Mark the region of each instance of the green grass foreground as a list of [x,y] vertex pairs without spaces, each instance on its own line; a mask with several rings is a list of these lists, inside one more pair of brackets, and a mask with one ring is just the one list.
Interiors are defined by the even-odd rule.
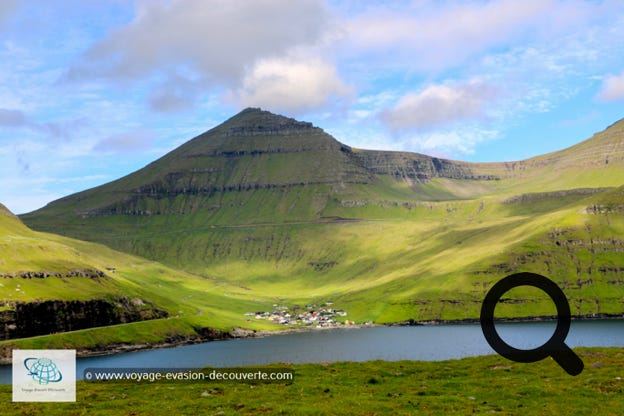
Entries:
[[414,361],[317,364],[286,366],[295,370],[295,380],[290,384],[243,384],[206,382],[152,383],[95,383],[77,382],[77,403],[11,403],[11,386],[0,386],[1,415],[208,415],[289,414],[300,415],[457,415],[480,414],[524,415],[624,415],[624,348],[584,348],[576,350],[586,364],[582,375],[570,377],[551,358],[532,364],[514,363],[498,356],[477,357],[437,362],[418,362]]

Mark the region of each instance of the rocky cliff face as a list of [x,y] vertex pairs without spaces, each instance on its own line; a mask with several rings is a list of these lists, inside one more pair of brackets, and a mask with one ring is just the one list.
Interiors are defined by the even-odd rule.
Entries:
[[239,137],[262,136],[281,136],[304,135],[322,131],[320,128],[314,127],[312,123],[299,121],[294,119],[275,115],[257,108],[247,108],[233,118],[230,126],[222,133],[223,137]]
[[465,163],[423,155],[416,153],[362,150],[355,152],[354,157],[366,168],[375,174],[384,175],[389,175],[397,179],[410,180],[414,182],[426,182],[434,178],[462,179],[479,180],[496,180],[500,178],[495,175],[482,173]]
[[97,327],[166,317],[168,315],[166,311],[157,308],[149,302],[138,299],[129,299],[124,296],[112,299],[99,299],[66,301],[54,300],[31,302],[4,302],[9,309],[0,312],[0,339],[15,339]]

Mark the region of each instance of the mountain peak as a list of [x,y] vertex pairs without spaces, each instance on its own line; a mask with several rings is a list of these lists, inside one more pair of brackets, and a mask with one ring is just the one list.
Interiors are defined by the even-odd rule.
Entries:
[[220,125],[216,129],[226,136],[272,136],[295,135],[307,134],[314,130],[320,130],[311,123],[300,121],[257,108],[250,107],[243,110]]
[[259,112],[265,111],[258,107],[248,107],[244,109],[238,114],[248,113]]
[[172,152],[165,157],[182,157],[215,156],[231,154],[254,154],[282,152],[297,152],[311,149],[328,148],[337,149],[342,145],[321,129],[308,122],[301,121],[257,108],[246,108],[219,125],[196,137]]

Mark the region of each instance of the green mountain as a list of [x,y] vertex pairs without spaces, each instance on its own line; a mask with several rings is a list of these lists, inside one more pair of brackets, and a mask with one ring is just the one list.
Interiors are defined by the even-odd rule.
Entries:
[[[471,163],[435,158],[416,153],[361,150],[342,144],[316,126],[256,109],[247,109],[142,169],[111,183],[60,199],[37,211],[22,216],[23,221],[34,229],[88,240],[163,263],[171,267],[231,285],[230,296],[267,302],[278,299],[291,305],[332,300],[357,321],[393,322],[407,320],[476,318],[485,292],[495,281],[514,271],[532,271],[552,277],[565,289],[575,315],[623,313],[624,281],[618,274],[624,269],[624,223],[620,206],[624,206],[624,120],[568,149],[521,161],[494,163]],[[553,315],[554,307],[550,301],[529,288],[513,294],[517,299],[496,309],[502,315]]]

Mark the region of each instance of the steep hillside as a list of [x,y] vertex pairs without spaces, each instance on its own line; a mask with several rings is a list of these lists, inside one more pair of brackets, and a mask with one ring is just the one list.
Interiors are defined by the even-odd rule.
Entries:
[[32,231],[0,204],[0,341],[0,361],[10,356],[10,349],[14,347],[43,346],[73,347],[82,350],[98,350],[121,344],[146,344],[219,337],[236,325],[244,324],[243,313],[249,309],[267,307],[264,303],[223,295],[229,289],[226,283],[202,278],[133,256],[117,252],[100,245]]
[[[617,274],[624,269],[624,261],[619,254],[624,234],[624,221],[619,207],[624,204],[620,186],[624,185],[624,122],[619,122],[590,139],[568,149],[522,161],[476,164],[435,158],[414,153],[373,151],[349,148],[311,124],[249,108],[142,169],[114,182],[64,198],[21,218],[32,227],[97,242],[231,285],[231,295],[238,298],[280,299],[293,304],[336,300],[356,319],[389,322],[404,320],[477,318],[481,299],[493,282],[514,271],[528,270],[549,275],[564,287],[579,315],[605,314],[616,315],[624,313],[624,286]],[[521,292],[517,304],[528,315],[552,315],[552,302]]]

